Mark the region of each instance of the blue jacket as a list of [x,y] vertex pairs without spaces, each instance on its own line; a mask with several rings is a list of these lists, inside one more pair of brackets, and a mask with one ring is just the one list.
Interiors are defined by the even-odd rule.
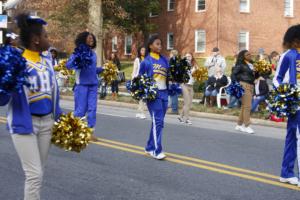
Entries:
[[[15,134],[29,134],[33,133],[33,129],[32,118],[30,107],[29,98],[30,87],[24,86],[21,93],[13,92],[9,94],[0,94],[0,106],[4,106],[8,104],[7,121],[7,127],[10,133]],[[59,105],[59,92],[58,88],[57,83],[53,75],[53,87],[51,96],[52,108],[52,112],[54,120],[58,119],[62,112]],[[54,74],[54,71],[51,60],[47,57],[41,55],[42,59],[46,62],[48,67],[50,67],[53,74]],[[27,63],[29,70],[29,64]]]
[[[103,68],[101,67],[97,67],[97,56],[95,52],[93,50],[92,61],[92,62],[90,66],[86,66],[85,68],[75,70],[75,80],[77,85],[98,85],[98,77],[97,75],[101,73],[103,70]],[[72,54],[68,61],[66,65],[68,69],[74,69],[74,62],[75,58],[74,54]]]
[[284,83],[288,83],[294,85],[298,84],[297,83],[297,59],[300,63],[300,55],[296,49],[291,49],[282,54],[279,62],[279,64],[278,62],[276,73],[273,80],[274,85],[277,87],[281,84]]

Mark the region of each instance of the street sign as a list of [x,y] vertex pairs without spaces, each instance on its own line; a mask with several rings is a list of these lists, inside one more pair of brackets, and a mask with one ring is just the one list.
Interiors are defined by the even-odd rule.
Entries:
[[7,28],[7,25],[8,19],[7,15],[0,15],[0,28]]

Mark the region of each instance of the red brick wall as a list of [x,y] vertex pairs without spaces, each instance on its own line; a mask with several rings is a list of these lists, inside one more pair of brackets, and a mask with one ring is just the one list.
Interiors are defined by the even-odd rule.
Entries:
[[290,18],[284,17],[284,0],[251,0],[250,7],[250,13],[240,13],[239,8],[239,1],[223,1],[220,5],[220,49],[222,49],[223,53],[227,55],[233,55],[238,49],[238,34],[241,30],[245,30],[249,31],[249,45],[250,51],[257,53],[259,48],[264,48],[266,53],[269,53],[274,50],[281,52],[282,50],[281,45],[283,36],[288,27],[299,22],[300,17],[296,10],[300,10],[300,0],[295,0],[294,5],[294,18]]

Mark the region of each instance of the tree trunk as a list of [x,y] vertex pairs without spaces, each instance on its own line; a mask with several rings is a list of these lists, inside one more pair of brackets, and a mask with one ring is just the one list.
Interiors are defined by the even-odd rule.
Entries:
[[97,42],[96,52],[97,56],[97,64],[98,66],[102,66],[103,62],[103,22],[102,4],[102,0],[89,0],[89,23],[88,27],[90,31],[91,32],[96,36]]

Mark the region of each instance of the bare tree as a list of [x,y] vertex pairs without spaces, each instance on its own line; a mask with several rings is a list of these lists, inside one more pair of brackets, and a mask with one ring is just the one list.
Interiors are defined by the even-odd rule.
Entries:
[[90,31],[91,32],[96,36],[97,42],[96,55],[97,53],[97,61],[98,65],[102,65],[103,63],[103,23],[102,0],[89,0],[89,22],[88,27]]

